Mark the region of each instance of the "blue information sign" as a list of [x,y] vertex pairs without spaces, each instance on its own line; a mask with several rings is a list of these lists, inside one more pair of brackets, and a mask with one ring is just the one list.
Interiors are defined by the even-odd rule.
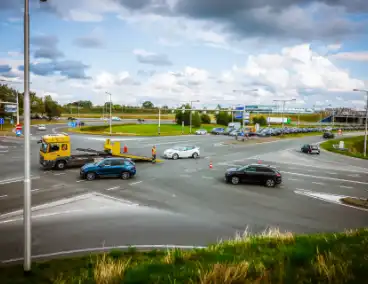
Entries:
[[0,118],[0,125],[3,125],[4,123],[4,118]]
[[16,130],[16,136],[21,136],[22,132],[21,130]]

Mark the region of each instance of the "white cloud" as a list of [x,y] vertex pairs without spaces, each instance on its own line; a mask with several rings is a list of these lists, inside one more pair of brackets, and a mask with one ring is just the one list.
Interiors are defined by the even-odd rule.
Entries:
[[352,61],[368,61],[368,51],[364,51],[360,52],[341,52],[330,56],[331,58],[343,60]]
[[97,75],[95,79],[94,78],[93,88],[97,89],[98,90],[103,89],[107,89],[115,86],[128,85],[134,85],[135,83],[129,72],[125,71],[121,72],[117,74],[116,75],[105,71]]

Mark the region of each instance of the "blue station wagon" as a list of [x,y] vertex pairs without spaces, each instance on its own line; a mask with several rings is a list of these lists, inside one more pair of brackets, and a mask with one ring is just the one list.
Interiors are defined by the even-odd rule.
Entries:
[[124,180],[126,180],[132,177],[136,174],[136,167],[134,162],[129,159],[123,158],[107,158],[100,161],[94,163],[90,163],[83,166],[80,170],[80,174],[81,178],[89,180],[93,180],[100,176],[100,178],[107,177],[119,177]]

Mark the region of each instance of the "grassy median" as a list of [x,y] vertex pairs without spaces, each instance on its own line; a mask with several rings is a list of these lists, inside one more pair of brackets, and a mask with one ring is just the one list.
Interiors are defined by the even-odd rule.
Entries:
[[368,198],[365,199],[361,198],[350,197],[346,197],[341,199],[340,200],[340,201],[346,204],[354,206],[363,208],[368,209]]
[[365,283],[368,269],[368,229],[361,229],[342,233],[306,235],[281,234],[276,230],[271,230],[259,236],[251,236],[245,235],[232,240],[222,242],[212,245],[205,249],[183,250],[176,249],[170,250],[138,252],[134,247],[126,251],[115,250],[105,254],[100,254],[34,263],[32,274],[26,278],[23,274],[21,265],[0,267],[1,284],[16,283],[40,283],[68,284],[95,283],[100,284],[133,283],[214,283],[222,284],[231,283],[329,283],[333,284],[342,283]]
[[[336,139],[327,141],[321,144],[320,147],[328,151],[352,157],[364,159],[368,159],[368,157],[364,157],[363,155],[364,143],[364,136],[354,136],[356,137],[352,137]],[[344,141],[344,146],[347,150],[339,150],[335,148],[334,149],[334,145],[338,145],[340,141]]]
[[[158,124],[124,124],[122,125],[112,125],[112,133],[116,135],[124,135],[147,136],[158,136]],[[84,127],[71,129],[71,131],[80,133],[91,134],[107,134],[111,131],[108,125],[103,125],[101,126],[86,126]],[[174,136],[182,134],[182,126],[174,124],[162,124],[160,128],[160,136]],[[210,132],[214,127],[223,127],[225,126],[209,125],[204,124],[200,128],[192,127],[192,134],[194,134],[196,130],[201,129],[205,129]],[[185,125],[184,130],[184,135],[190,134],[190,127]]]

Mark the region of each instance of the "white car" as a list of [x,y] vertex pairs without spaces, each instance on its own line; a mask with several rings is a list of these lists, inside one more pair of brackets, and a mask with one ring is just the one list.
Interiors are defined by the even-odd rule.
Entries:
[[203,129],[199,129],[194,133],[197,135],[206,135],[207,134],[207,130]]
[[42,131],[46,131],[47,129],[45,125],[38,125],[38,126],[37,130]]
[[101,117],[100,120],[108,121],[110,119],[106,117]]
[[111,120],[114,121],[120,121],[123,120],[119,117],[112,117]]
[[166,158],[167,158],[175,160],[181,158],[193,158],[195,159],[199,157],[200,155],[200,148],[196,146],[175,146],[175,147],[165,150],[163,155],[165,159]]

